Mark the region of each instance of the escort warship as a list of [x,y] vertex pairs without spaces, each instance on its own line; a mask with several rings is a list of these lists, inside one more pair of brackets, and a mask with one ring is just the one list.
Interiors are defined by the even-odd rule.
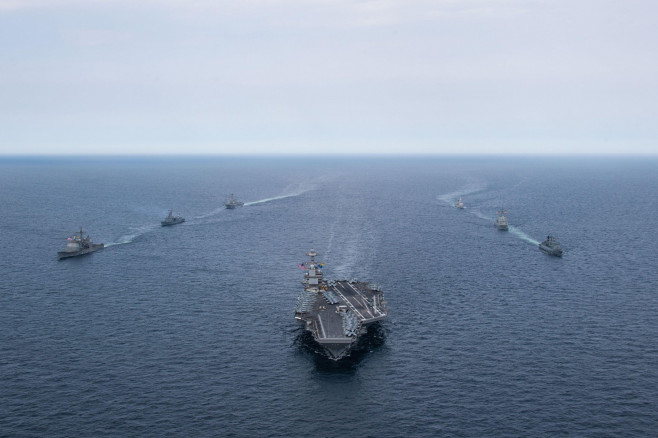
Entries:
[[386,318],[388,314],[382,291],[364,282],[343,280],[327,281],[323,278],[323,264],[315,261],[316,252],[312,250],[307,254],[311,260],[298,266],[305,270],[303,282],[304,289],[298,299],[295,311],[295,319],[311,334],[313,338],[322,348],[330,360],[337,361],[350,355],[357,345],[361,335],[365,334],[369,325]]
[[185,222],[184,218],[180,216],[173,216],[173,211],[169,210],[168,216],[162,221],[161,220],[161,225],[164,226],[169,226]]
[[236,199],[235,198],[233,193],[231,193],[228,198],[224,206],[228,209],[234,209],[238,207],[244,206],[244,202],[240,201]]
[[549,235],[546,240],[545,240],[538,245],[540,250],[547,253],[547,254],[555,256],[560,257],[562,256],[563,252],[562,248],[557,238]]
[[459,209],[464,209],[465,207],[461,197],[456,201],[455,206],[455,207]]
[[508,231],[509,227],[508,226],[508,221],[506,217],[506,211],[504,211],[501,207],[501,210],[497,212],[499,214],[498,218],[494,221],[494,226],[498,229],[504,231]]
[[79,232],[68,238],[67,246],[64,251],[58,251],[58,258],[61,259],[84,255],[104,248],[104,243],[94,244],[89,236],[84,234],[81,227]]

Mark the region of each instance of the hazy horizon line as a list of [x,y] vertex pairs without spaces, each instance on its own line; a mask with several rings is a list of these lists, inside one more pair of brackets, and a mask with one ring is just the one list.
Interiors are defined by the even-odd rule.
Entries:
[[246,157],[254,157],[265,156],[270,157],[311,156],[341,156],[350,157],[354,156],[375,157],[379,156],[384,157],[390,156],[411,157],[434,156],[569,156],[658,156],[658,152],[623,152],[619,151],[595,152],[560,152],[556,153],[546,152],[468,152],[355,152],[339,152],[333,153],[325,151],[321,152],[278,152],[274,153],[246,152],[237,153],[233,152],[222,152],[210,153],[206,152],[178,153],[10,153],[0,153],[0,158],[12,158],[49,157],[57,158],[76,157],[201,157],[225,156]]
[[212,158],[276,159],[297,158],[362,158],[383,159],[390,158],[407,159],[430,158],[486,158],[490,159],[509,158],[658,158],[658,153],[618,152],[584,153],[542,153],[538,152],[520,153],[415,153],[328,153],[208,153],[166,154],[147,154],[143,153],[127,154],[6,154],[0,153],[0,160],[7,162],[15,161],[48,160],[62,161],[83,159],[114,160],[147,160],[152,159],[169,160],[173,159],[194,160]]

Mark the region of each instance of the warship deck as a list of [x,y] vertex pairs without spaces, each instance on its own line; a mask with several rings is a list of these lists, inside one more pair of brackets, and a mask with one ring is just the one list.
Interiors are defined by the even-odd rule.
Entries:
[[315,341],[321,345],[332,360],[338,360],[349,355],[351,349],[355,346],[360,335],[366,332],[367,325],[387,317],[386,304],[383,300],[383,292],[363,282],[342,280],[326,282],[323,277],[323,268],[324,264],[315,262],[316,251],[312,250],[307,254],[311,258],[310,263],[306,262],[298,266],[305,270],[303,285],[305,290],[299,296],[295,310],[295,318],[301,323],[305,324],[305,329],[311,333]]
[[381,301],[381,292],[370,288],[364,283],[356,282],[352,283],[342,280],[327,285],[327,289],[318,295],[309,311],[305,313],[304,317],[316,340],[320,343],[335,343],[340,344],[353,342],[361,328],[373,322],[386,318],[387,314]]

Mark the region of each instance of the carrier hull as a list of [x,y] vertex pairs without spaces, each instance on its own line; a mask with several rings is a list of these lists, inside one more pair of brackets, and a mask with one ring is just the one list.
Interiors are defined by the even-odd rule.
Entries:
[[334,361],[338,361],[349,356],[358,344],[361,336],[366,333],[369,325],[388,318],[388,311],[381,290],[364,282],[343,280],[327,282],[322,278],[322,264],[316,264],[313,257],[316,253],[312,252],[311,264],[299,266],[307,271],[304,278],[305,289],[300,295],[295,311],[295,318],[309,332],[313,339],[322,349],[325,356]]

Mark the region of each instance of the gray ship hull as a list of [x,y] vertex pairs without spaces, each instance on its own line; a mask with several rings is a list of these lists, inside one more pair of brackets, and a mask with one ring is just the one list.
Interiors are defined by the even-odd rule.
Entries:
[[237,200],[231,192],[225,204],[226,209],[235,209],[238,207],[242,207],[244,204],[244,202]]
[[185,219],[183,218],[178,218],[171,221],[161,221],[161,225],[164,227],[165,226],[170,226],[178,224],[185,222]]
[[83,249],[78,251],[60,251],[57,253],[60,260],[67,258],[75,257],[85,255],[99,250],[104,248],[104,244],[93,244],[92,247]]
[[509,229],[508,225],[506,224],[495,224],[495,227],[499,230],[504,231],[508,231]]
[[334,361],[338,361],[349,356],[359,342],[360,337],[365,334],[369,325],[387,318],[387,312],[381,291],[370,287],[365,283],[342,280],[328,284],[326,290],[319,292],[305,292],[299,300],[307,302],[305,312],[296,312],[296,318],[312,336],[315,342],[321,347],[328,358]]
[[562,257],[563,253],[562,249],[552,248],[548,246],[543,244],[539,244],[539,249],[544,252],[550,255],[558,257]]

